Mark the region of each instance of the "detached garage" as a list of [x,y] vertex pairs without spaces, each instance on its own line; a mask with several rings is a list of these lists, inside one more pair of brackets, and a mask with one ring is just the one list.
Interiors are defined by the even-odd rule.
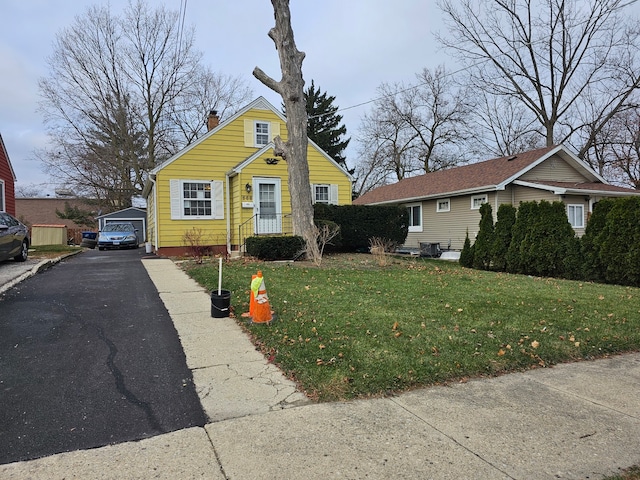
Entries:
[[128,222],[132,223],[138,231],[138,237],[141,243],[146,243],[146,210],[134,207],[130,207],[122,210],[103,215],[97,217],[99,230],[102,230],[105,225],[109,223]]

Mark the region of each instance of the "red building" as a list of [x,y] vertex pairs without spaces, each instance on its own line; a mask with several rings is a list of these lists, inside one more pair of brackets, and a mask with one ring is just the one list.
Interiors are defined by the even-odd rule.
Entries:
[[0,133],[0,211],[8,213],[15,216],[16,212],[15,207],[15,185],[16,177],[1,135]]

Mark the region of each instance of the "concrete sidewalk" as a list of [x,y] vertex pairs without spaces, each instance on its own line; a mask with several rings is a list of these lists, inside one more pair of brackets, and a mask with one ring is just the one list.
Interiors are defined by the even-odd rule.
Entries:
[[212,422],[203,428],[192,428],[139,441],[89,450],[65,453],[31,461],[0,466],[0,479],[143,479],[147,478],[178,479],[204,478],[209,479],[358,479],[362,478],[445,479],[591,479],[619,473],[620,469],[640,464],[640,354],[630,354],[592,362],[582,362],[449,386],[423,389],[388,398],[329,404],[310,404],[278,370],[262,358],[234,320],[210,318],[210,295],[167,259],[143,260],[175,324],[204,409]]

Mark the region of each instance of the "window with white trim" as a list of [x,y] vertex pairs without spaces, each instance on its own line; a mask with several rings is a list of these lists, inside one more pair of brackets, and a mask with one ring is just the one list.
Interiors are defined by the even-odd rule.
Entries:
[[406,206],[408,210],[409,214],[409,232],[422,232],[422,204],[412,204]]
[[482,194],[480,195],[473,195],[471,198],[471,209],[480,209],[481,205],[488,202],[488,199],[487,194]]
[[212,187],[210,182],[183,182],[182,188],[183,198],[183,215],[186,217],[192,216],[203,217],[210,217],[212,214],[212,198],[211,193]]
[[224,218],[223,209],[223,181],[184,180],[172,179],[170,181],[171,219],[219,219]]
[[446,199],[441,199],[437,200],[437,212],[449,212],[450,210],[450,199],[448,198]]
[[312,198],[314,203],[320,203],[338,205],[338,184],[312,184]]
[[573,228],[584,228],[584,205],[580,204],[571,204],[567,206],[567,214],[569,222]]
[[0,212],[4,212],[6,203],[5,200],[5,186],[4,181],[0,180]]
[[254,123],[255,139],[255,146],[263,146],[269,144],[270,134],[270,123],[266,122],[257,121]]

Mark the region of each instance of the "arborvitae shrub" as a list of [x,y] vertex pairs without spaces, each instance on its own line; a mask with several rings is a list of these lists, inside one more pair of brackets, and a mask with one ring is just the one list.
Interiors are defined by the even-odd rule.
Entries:
[[599,258],[604,268],[605,280],[609,283],[614,283],[623,285],[640,286],[640,197],[631,197],[617,200],[607,216],[606,223],[597,241],[600,245]]
[[494,239],[492,247],[492,269],[500,271],[506,270],[507,258],[507,254],[512,238],[512,230],[516,220],[517,212],[516,208],[509,204],[501,204],[498,209],[497,214],[497,219],[494,230]]
[[480,206],[480,212],[481,218],[479,224],[479,230],[474,245],[473,267],[477,269],[482,269],[487,270],[491,267],[492,248],[494,240],[494,229],[491,204],[485,203]]
[[467,230],[463,248],[460,255],[459,261],[460,265],[469,268],[473,268],[473,257],[474,255],[473,248],[470,242],[469,235]]
[[604,199],[599,201],[594,205],[592,213],[587,223],[584,234],[581,239],[582,257],[583,255],[582,268],[582,278],[590,281],[601,282],[605,282],[605,268],[600,258],[601,238],[599,238],[605,227],[607,217],[617,200],[615,199]]
[[517,212],[516,221],[512,230],[512,237],[506,257],[507,271],[511,273],[524,273],[525,269],[525,261],[523,257],[522,245],[525,238],[530,229],[534,218],[537,212],[538,206],[537,202],[524,202],[519,205]]

